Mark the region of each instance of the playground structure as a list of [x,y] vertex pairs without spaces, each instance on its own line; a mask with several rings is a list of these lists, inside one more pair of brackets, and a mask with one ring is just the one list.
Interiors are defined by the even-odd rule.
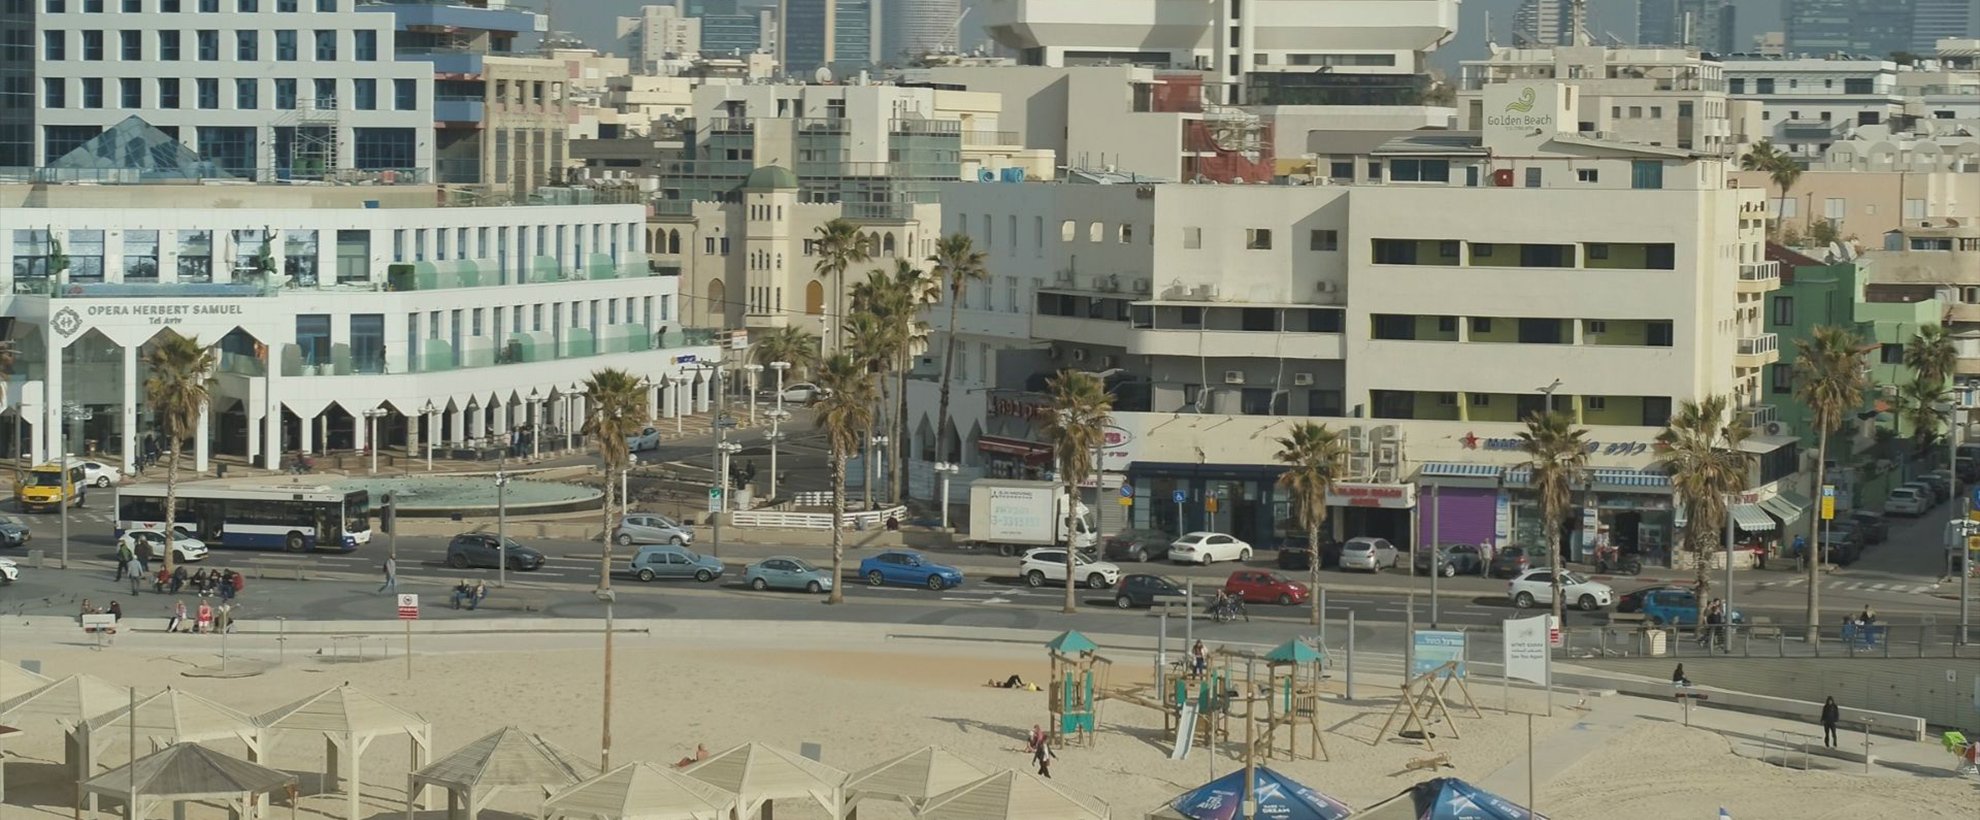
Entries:
[[[1153,687],[1140,685],[1107,691],[1107,697],[1160,712],[1165,733],[1184,744],[1180,730],[1185,722],[1192,723],[1188,736],[1214,742],[1217,737],[1232,738],[1231,719],[1258,719],[1264,734],[1251,740],[1250,752],[1272,760],[1282,754],[1288,759],[1329,760],[1318,719],[1324,653],[1295,638],[1262,655],[1221,647],[1207,652],[1208,660],[1201,675],[1193,674],[1187,661],[1159,669]],[[1247,703],[1246,714],[1234,715],[1232,705],[1239,700]],[[1264,663],[1264,678],[1260,679],[1259,664]],[[1261,715],[1257,702],[1265,702]]]
[[1267,705],[1263,735],[1256,740],[1255,751],[1268,760],[1276,758],[1280,751],[1278,740],[1283,739],[1286,760],[1300,759],[1300,740],[1303,736],[1307,742],[1306,758],[1318,760],[1330,760],[1319,724],[1320,685],[1325,654],[1296,639],[1291,639],[1263,655],[1267,665],[1266,701]]
[[1052,746],[1062,748],[1070,745],[1091,746],[1098,723],[1098,695],[1106,691],[1112,661],[1097,653],[1098,646],[1079,632],[1070,630],[1057,636],[1046,644],[1050,665],[1050,678],[1048,687],[1049,741]]
[[1426,747],[1434,751],[1435,747],[1429,727],[1441,723],[1450,727],[1451,737],[1461,739],[1461,734],[1450,712],[1445,694],[1454,683],[1464,705],[1476,719],[1483,717],[1473,701],[1460,674],[1458,661],[1448,661],[1405,681],[1401,688],[1401,696],[1370,744],[1378,745],[1401,714],[1403,718],[1396,737],[1422,740]]

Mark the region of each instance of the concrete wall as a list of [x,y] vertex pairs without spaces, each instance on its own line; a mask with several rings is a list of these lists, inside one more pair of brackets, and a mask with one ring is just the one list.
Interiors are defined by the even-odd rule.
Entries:
[[[1980,659],[1880,658],[1805,658],[1801,659],[1683,658],[1686,674],[1696,685],[1820,703],[1825,696],[1835,696],[1839,705],[1923,717],[1933,725],[1959,727],[1980,725]],[[1666,674],[1676,661],[1665,658],[1652,661],[1579,659],[1576,664],[1599,669],[1645,675]],[[1904,646],[1893,646],[1893,653],[1903,652]],[[1809,723],[1816,722],[1817,715],[1810,714]]]

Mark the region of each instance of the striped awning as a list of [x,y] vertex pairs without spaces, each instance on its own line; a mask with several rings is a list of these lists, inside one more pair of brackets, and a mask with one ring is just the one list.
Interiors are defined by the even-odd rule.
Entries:
[[1506,470],[1503,477],[1504,483],[1508,486],[1525,486],[1531,483],[1531,469],[1526,467],[1514,467]]
[[1500,475],[1501,469],[1498,465],[1459,463],[1425,463],[1419,470],[1419,477],[1439,477],[1462,478],[1495,479]]
[[1599,483],[1621,486],[1640,487],[1667,487],[1671,485],[1670,477],[1665,473],[1615,468],[1595,468],[1590,471],[1594,480]]
[[1753,504],[1738,504],[1731,507],[1732,518],[1739,529],[1754,533],[1773,532],[1777,526],[1773,519],[1769,517],[1759,505]]
[[1783,490],[1781,493],[1760,502],[1759,506],[1780,519],[1784,524],[1793,522],[1804,514],[1810,508],[1810,501],[1800,496]]

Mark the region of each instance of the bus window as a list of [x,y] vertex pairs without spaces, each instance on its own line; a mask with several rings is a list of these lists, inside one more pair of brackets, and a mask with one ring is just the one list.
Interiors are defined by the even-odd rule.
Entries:
[[343,515],[345,530],[352,533],[363,532],[370,530],[368,503],[368,497],[363,494],[355,494],[346,500]]

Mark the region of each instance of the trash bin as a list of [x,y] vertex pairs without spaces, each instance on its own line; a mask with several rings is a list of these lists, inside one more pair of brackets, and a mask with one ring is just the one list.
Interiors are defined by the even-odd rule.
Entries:
[[216,462],[214,466],[216,478],[224,478],[226,477],[228,465],[223,462]]
[[1661,657],[1666,656],[1669,631],[1664,629],[1654,629],[1648,631],[1648,654],[1653,657]]

